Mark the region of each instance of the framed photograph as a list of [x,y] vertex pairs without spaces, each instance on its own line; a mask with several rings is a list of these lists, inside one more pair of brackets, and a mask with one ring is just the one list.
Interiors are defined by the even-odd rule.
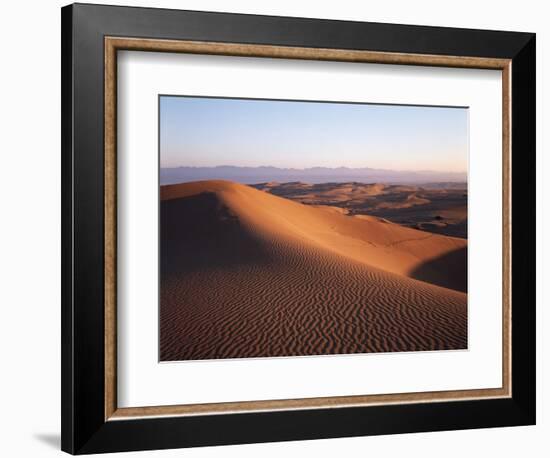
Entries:
[[525,33],[77,4],[62,8],[62,449],[77,454],[535,424],[535,34]]

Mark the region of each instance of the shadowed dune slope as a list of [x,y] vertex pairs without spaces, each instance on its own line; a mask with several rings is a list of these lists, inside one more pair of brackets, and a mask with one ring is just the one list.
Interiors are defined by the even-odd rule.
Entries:
[[[352,217],[328,207],[307,206],[242,185],[223,181],[206,181],[161,187],[161,360],[172,360],[259,357],[390,351],[407,351],[467,348],[467,312],[465,288],[466,266],[447,254],[465,249],[466,241],[410,229],[370,216]],[[446,257],[452,261],[445,266]]]

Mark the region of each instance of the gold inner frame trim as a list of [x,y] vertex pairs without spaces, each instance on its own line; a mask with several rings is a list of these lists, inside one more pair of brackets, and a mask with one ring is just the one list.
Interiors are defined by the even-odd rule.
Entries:
[[[148,417],[204,415],[266,411],[353,407],[378,405],[488,399],[512,397],[511,374],[511,208],[511,60],[490,58],[394,53],[369,51],[207,42],[113,37],[104,37],[104,65],[104,124],[104,177],[105,181],[104,198],[105,227],[104,232],[105,251],[104,256],[105,292],[105,381],[104,409],[106,421],[134,419]],[[502,70],[502,181],[503,229],[502,352],[502,376],[503,384],[501,388],[348,396],[178,405],[119,408],[117,402],[117,319],[116,306],[117,186],[117,125],[117,50],[160,52],[253,57],[409,65],[437,66]]]

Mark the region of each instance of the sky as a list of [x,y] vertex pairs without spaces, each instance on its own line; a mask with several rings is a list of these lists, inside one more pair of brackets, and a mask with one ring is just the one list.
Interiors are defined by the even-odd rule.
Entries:
[[168,96],[160,96],[160,161],[163,168],[184,166],[207,167],[223,165],[246,166],[272,166],[284,168],[332,167],[365,167],[395,170],[425,170],[451,172],[466,172],[468,149],[468,112],[467,108],[290,101]]

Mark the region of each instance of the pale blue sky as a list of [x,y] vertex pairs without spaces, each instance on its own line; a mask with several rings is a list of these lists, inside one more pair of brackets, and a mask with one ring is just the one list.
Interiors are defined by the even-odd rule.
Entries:
[[431,107],[287,101],[160,96],[160,155],[161,167],[233,165],[238,166],[270,166],[290,168],[325,167],[367,167],[397,170],[428,170],[454,172],[465,172],[467,168],[468,136],[468,110],[464,108]]

